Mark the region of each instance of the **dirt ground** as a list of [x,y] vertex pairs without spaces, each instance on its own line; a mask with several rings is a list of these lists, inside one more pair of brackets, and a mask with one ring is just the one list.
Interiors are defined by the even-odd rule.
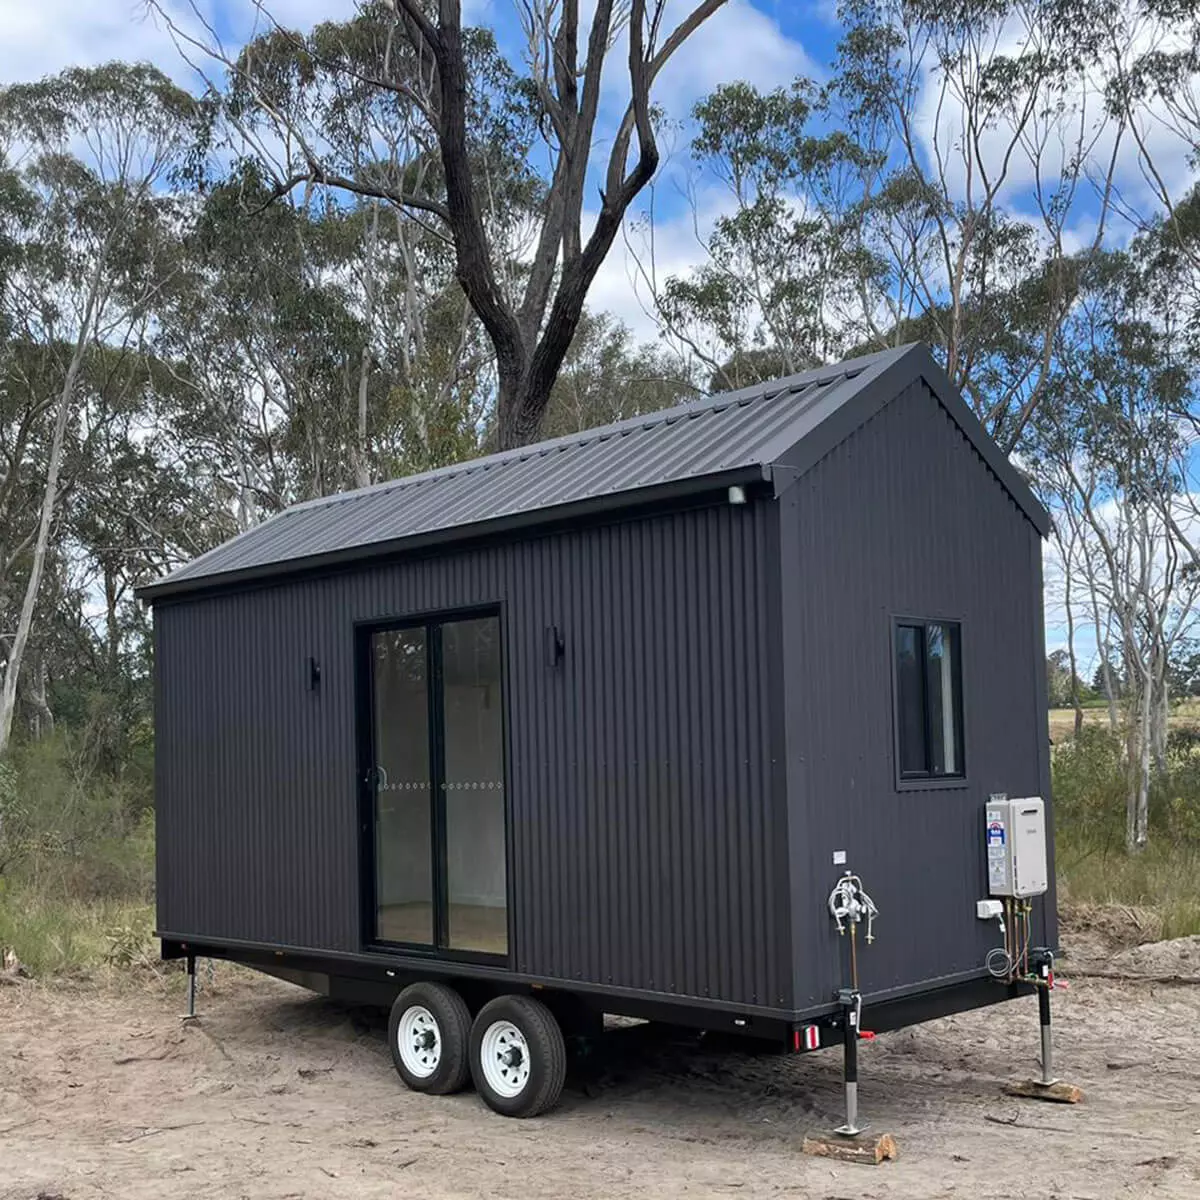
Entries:
[[[861,1052],[863,1112],[875,1129],[896,1135],[901,1158],[878,1167],[836,1164],[800,1154],[803,1134],[836,1123],[840,1107],[839,1054],[832,1050],[806,1057],[747,1056],[647,1038],[644,1028],[611,1031],[591,1068],[576,1067],[558,1110],[538,1120],[512,1122],[491,1114],[473,1094],[436,1099],[406,1092],[392,1069],[381,1015],[342,1006],[247,972],[224,967],[201,994],[201,1021],[183,1026],[180,979],[143,987],[52,987],[30,982],[0,987],[0,1197],[10,1200],[88,1200],[95,1197],[561,1197],[790,1196],[816,1200],[1056,1197],[1200,1197],[1200,1057],[1200,986],[1080,978],[1055,996],[1060,1074],[1085,1088],[1085,1102],[1074,1108],[1007,1099],[1001,1084],[1036,1072],[1036,1000],[1027,999],[880,1037]],[[1122,968],[1194,974],[1196,946],[1145,953]]]

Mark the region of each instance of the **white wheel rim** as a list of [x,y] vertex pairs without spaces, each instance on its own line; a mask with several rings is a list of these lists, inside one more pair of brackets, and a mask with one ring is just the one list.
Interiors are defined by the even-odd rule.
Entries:
[[493,1091],[504,1098],[515,1098],[525,1089],[530,1076],[530,1057],[528,1044],[521,1030],[509,1020],[493,1022],[484,1032],[480,1049],[481,1065],[486,1082]]
[[419,1005],[414,1005],[405,1010],[401,1017],[397,1032],[397,1047],[404,1066],[414,1077],[424,1079],[433,1075],[440,1064],[442,1042],[439,1027],[436,1020],[428,1009]]

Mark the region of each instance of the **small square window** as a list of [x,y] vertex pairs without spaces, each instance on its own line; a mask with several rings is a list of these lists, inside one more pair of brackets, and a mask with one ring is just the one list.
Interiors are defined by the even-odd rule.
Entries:
[[960,646],[960,626],[953,622],[897,620],[894,631],[896,749],[900,780],[962,777],[964,773]]

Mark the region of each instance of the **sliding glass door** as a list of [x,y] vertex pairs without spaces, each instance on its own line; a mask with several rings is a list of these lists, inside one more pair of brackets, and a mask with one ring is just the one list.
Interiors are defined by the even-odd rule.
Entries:
[[373,941],[497,955],[507,955],[507,893],[502,694],[499,619],[491,615],[371,631],[367,646],[370,674],[370,763],[366,774],[372,812],[366,830],[372,839],[373,887]]

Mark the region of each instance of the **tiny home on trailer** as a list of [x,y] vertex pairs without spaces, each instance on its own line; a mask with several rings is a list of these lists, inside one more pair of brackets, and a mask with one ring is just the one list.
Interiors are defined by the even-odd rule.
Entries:
[[924,348],[911,345],[521,449],[291,507],[141,591],[154,608],[158,931],[166,957],[227,957],[338,997],[393,1005],[390,1039],[398,1071],[413,1089],[445,1093],[473,1079],[491,1107],[518,1116],[548,1108],[562,1084],[563,1038],[615,1013],[768,1039],[795,1051],[844,1044],[849,1069],[862,1022],[879,1031],[1033,991],[1056,943],[1041,585],[1046,513]]

